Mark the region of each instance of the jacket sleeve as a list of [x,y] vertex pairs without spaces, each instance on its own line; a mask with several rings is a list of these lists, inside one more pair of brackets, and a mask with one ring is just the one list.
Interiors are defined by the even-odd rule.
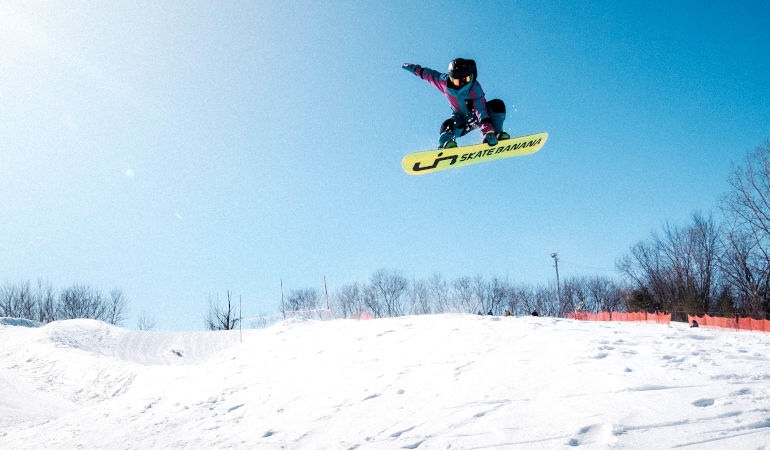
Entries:
[[492,123],[486,103],[484,92],[480,84],[477,81],[472,88],[470,93],[472,98],[479,123],[481,127],[482,134],[485,134],[489,132],[495,131]]
[[435,87],[443,93],[446,93],[447,85],[448,75],[431,69],[412,64],[404,64],[403,68],[415,74]]

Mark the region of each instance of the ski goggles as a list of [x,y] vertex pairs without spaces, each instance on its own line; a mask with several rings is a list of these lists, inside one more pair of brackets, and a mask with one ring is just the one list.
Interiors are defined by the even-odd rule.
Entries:
[[460,87],[470,83],[471,79],[470,75],[467,76],[462,78],[456,78],[450,77],[450,81],[451,81],[453,85]]

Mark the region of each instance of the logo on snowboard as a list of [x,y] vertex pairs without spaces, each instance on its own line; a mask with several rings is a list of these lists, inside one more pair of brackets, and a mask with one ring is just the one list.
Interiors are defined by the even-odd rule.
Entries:
[[438,153],[437,157],[431,166],[421,167],[421,162],[415,162],[412,171],[417,172],[427,170],[436,169],[442,161],[450,161],[449,166],[453,165],[459,161],[463,162],[485,157],[518,150],[538,145],[542,142],[542,138],[537,139],[515,144],[503,145],[496,147],[492,147],[479,151],[471,152],[460,155],[452,155],[443,157],[443,152]]

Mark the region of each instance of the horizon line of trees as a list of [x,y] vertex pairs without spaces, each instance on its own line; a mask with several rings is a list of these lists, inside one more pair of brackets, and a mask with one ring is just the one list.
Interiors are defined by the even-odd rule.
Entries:
[[[588,311],[610,310],[615,311],[624,310],[631,290],[618,281],[602,276],[568,278],[561,284],[561,297],[554,283],[539,285],[511,282],[498,276],[487,279],[480,275],[473,277],[461,276],[449,281],[437,273],[428,279],[409,280],[396,270],[380,269],[373,274],[368,281],[363,283],[355,282],[343,285],[331,296],[331,312],[333,318],[344,318],[366,312],[377,318],[411,315],[449,313],[462,313],[503,315],[506,311],[513,315],[528,315],[535,312],[539,315],[562,317],[578,308]],[[325,297],[316,287],[290,290],[284,302],[284,310],[289,311],[318,311],[316,317],[323,318],[329,316],[320,312],[326,310]]]
[[105,295],[101,290],[82,284],[74,284],[61,290],[57,293],[51,284],[40,280],[34,285],[28,281],[14,283],[7,282],[0,287],[0,317],[20,318],[44,323],[48,323],[58,320],[85,318],[101,320],[114,325],[120,325],[125,319],[127,301],[125,296],[121,290],[115,288]]

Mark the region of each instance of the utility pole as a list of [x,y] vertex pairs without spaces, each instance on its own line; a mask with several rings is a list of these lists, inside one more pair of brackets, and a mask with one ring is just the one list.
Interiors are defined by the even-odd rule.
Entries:
[[560,288],[558,265],[558,263],[559,259],[557,253],[553,252],[551,256],[554,260],[556,273],[557,285],[557,294],[560,307],[562,303],[561,299]]

